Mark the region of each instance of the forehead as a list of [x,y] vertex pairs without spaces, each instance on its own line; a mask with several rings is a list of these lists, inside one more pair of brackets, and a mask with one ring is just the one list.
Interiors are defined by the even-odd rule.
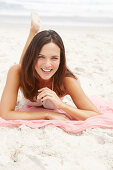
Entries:
[[40,53],[40,54],[47,55],[51,55],[49,54],[54,55],[60,55],[60,49],[58,45],[53,42],[51,42],[46,44],[41,48]]

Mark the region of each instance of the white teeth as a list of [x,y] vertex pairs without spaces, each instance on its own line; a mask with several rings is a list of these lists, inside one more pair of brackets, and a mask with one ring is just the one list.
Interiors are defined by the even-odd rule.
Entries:
[[50,72],[52,70],[41,69],[46,72]]

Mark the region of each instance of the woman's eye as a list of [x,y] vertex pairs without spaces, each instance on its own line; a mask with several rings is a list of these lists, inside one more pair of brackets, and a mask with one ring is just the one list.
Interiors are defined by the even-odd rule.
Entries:
[[58,60],[56,59],[59,59],[55,57],[51,59]]
[[38,56],[38,58],[44,58],[44,56]]

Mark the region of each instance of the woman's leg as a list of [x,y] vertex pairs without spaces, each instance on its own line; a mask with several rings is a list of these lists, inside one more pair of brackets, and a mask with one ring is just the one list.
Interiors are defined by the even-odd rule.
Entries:
[[41,22],[39,16],[35,13],[31,13],[31,25],[29,35],[26,43],[21,56],[19,64],[22,64],[23,58],[26,51],[29,45],[36,33],[40,32],[41,30]]

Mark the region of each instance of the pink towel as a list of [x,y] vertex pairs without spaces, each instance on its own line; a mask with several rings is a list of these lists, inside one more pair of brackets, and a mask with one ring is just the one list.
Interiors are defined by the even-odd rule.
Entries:
[[[19,126],[23,124],[31,128],[39,128],[50,124],[53,125],[57,126],[57,127],[61,128],[67,132],[74,133],[80,132],[89,128],[101,127],[102,128],[108,128],[113,129],[113,100],[111,99],[106,100],[100,97],[94,96],[92,97],[91,98],[92,102],[96,105],[99,110],[101,114],[100,115],[89,118],[87,120],[83,121],[78,121],[72,120],[67,121],[53,120],[18,120],[5,120],[1,118],[0,119],[0,126]],[[26,107],[28,108],[24,108],[21,110],[33,111],[34,109],[34,107]]]

